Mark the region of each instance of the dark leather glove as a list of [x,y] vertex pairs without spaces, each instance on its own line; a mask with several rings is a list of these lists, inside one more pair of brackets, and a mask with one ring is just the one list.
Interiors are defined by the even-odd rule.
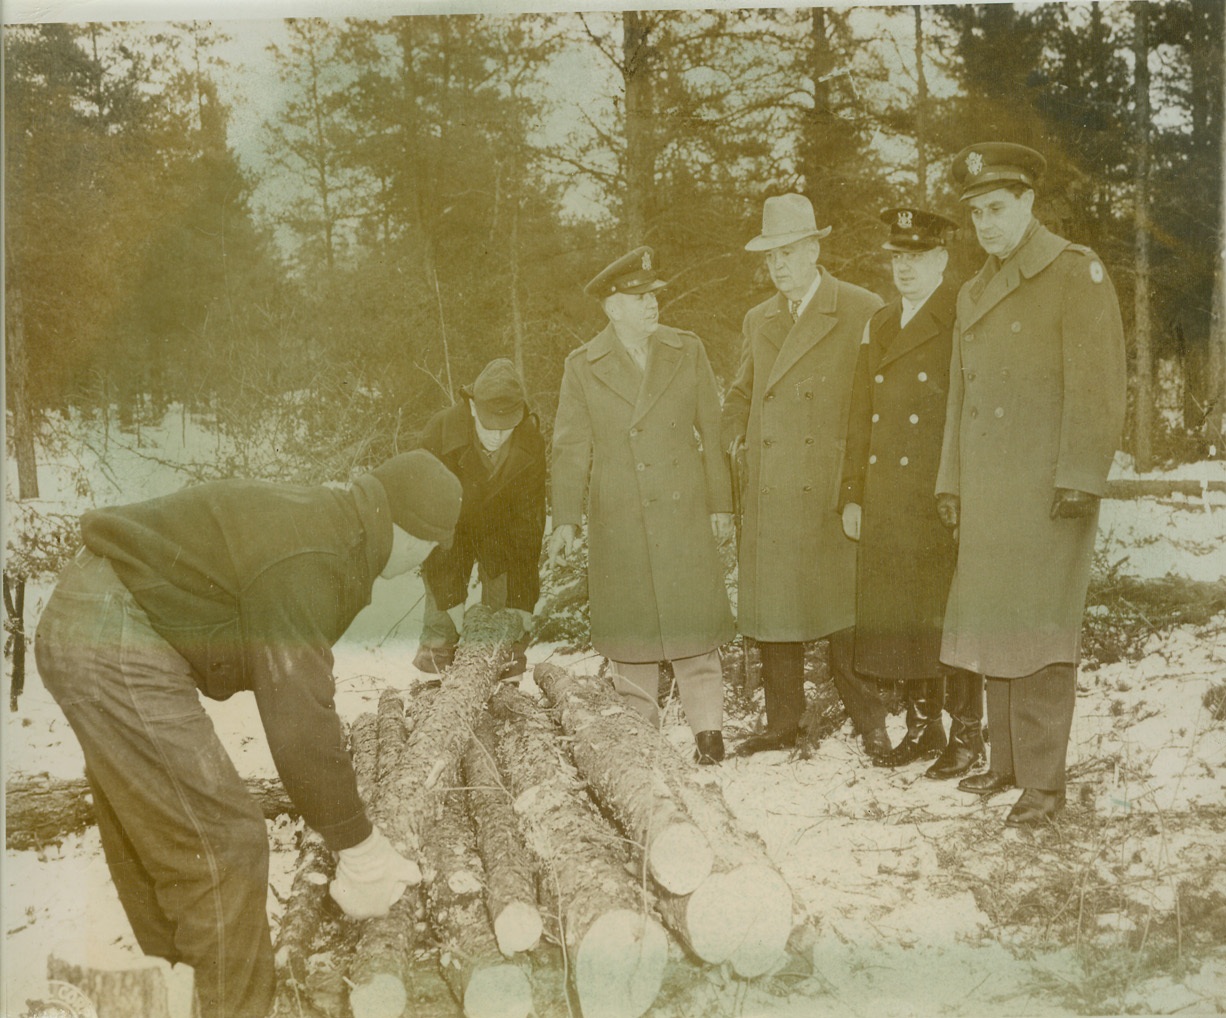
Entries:
[[1073,489],[1056,488],[1050,514],[1052,519],[1071,518],[1083,518],[1093,514],[1100,501],[1099,496]]
[[951,531],[957,529],[959,525],[960,509],[960,500],[958,496],[946,493],[937,494],[937,515],[943,525]]

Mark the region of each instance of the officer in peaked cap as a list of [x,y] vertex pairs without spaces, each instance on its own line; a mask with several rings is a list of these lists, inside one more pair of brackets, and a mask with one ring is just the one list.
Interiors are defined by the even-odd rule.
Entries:
[[1046,161],[1040,153],[1023,145],[1003,142],[990,142],[968,146],[956,155],[950,169],[950,175],[959,192],[959,199],[964,200],[1001,188],[1019,185],[1034,190],[1046,171]]
[[698,763],[713,764],[722,759],[722,671],[716,649],[734,633],[717,542],[731,536],[731,487],[719,440],[719,395],[703,343],[694,334],[659,324],[656,292],[663,286],[651,248],[639,247],[608,265],[584,289],[600,301],[609,325],[566,360],[554,429],[552,452],[553,531],[549,543],[551,564],[572,552],[588,487],[588,588],[593,646],[611,661],[615,688],[626,704],[657,725],[660,662],[671,661],[684,711],[695,737]]
[[584,293],[600,300],[617,293],[638,295],[654,292],[666,286],[657,273],[653,248],[642,246],[619,258],[605,268],[585,286]]
[[[900,296],[873,315],[864,333],[853,384],[840,502],[844,533],[857,545],[855,669],[881,682],[902,682],[907,705],[907,732],[897,746],[874,762],[893,767],[940,755],[926,773],[933,778],[961,777],[985,759],[982,731],[983,685],[981,677],[958,669],[949,674],[939,659],[944,608],[958,550],[951,533],[942,526],[933,494],[944,429],[957,283],[947,276],[946,239],[957,225],[942,215],[903,206],[879,214],[890,231],[883,248],[890,253],[894,281]],[[942,721],[943,708],[952,717],[948,745]]]
[[1034,192],[1046,165],[1041,154],[1020,145],[989,141],[968,146],[956,155],[949,173],[988,257],[979,273],[962,287],[958,296],[944,441],[937,481],[938,511],[960,544],[944,621],[941,662],[986,676],[988,726],[992,734],[990,770],[963,779],[960,789],[987,796],[1018,785],[1024,790],[1005,820],[1011,827],[1044,822],[1064,805],[1066,752],[1074,705],[1081,627],[1101,497],[1123,427],[1126,385],[1123,329],[1116,293],[1096,253],[1051,233],[1033,217]]

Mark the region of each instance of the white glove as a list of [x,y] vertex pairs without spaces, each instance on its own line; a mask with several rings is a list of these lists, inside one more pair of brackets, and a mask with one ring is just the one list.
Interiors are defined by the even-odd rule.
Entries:
[[351,919],[366,919],[384,915],[400,898],[407,887],[421,883],[421,872],[416,863],[400,856],[379,829],[375,828],[369,837],[357,845],[340,851],[335,876],[329,887],[330,896]]
[[842,510],[842,526],[846,537],[853,541],[859,541],[861,532],[862,508],[858,503],[847,503]]

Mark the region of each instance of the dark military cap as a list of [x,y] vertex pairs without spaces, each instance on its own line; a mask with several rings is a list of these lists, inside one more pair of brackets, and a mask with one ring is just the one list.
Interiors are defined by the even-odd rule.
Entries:
[[890,236],[883,247],[886,251],[921,252],[945,245],[948,232],[958,229],[956,224],[946,217],[919,209],[902,207],[883,211],[879,218],[891,228]]
[[642,246],[619,258],[605,268],[585,286],[584,291],[589,296],[602,299],[617,293],[642,294],[654,291],[664,287],[666,283],[660,280],[655,268],[654,250],[650,247]]
[[1033,189],[1046,169],[1046,161],[1040,153],[1025,146],[1003,142],[985,142],[966,147],[955,156],[950,169],[951,180],[959,190],[959,198],[962,200],[1014,184],[1020,184]]

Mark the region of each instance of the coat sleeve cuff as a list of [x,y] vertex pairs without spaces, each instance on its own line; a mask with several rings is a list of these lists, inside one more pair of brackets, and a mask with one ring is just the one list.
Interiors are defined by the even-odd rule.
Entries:
[[330,850],[337,852],[354,846],[365,840],[372,833],[373,826],[364,811],[358,815],[336,824],[319,827],[318,832],[324,839]]

